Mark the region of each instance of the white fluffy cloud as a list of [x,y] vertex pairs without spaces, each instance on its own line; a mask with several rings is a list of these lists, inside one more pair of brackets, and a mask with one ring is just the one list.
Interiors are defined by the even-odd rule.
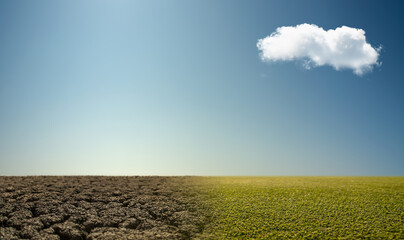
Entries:
[[333,67],[337,70],[345,68],[352,69],[355,74],[361,75],[365,72],[372,69],[373,65],[378,64],[379,50],[374,48],[366,41],[365,30],[343,26],[335,29],[325,30],[315,25],[306,23],[295,26],[286,26],[277,28],[270,36],[258,40],[257,47],[261,51],[260,56],[263,61],[282,61],[303,60],[303,64],[307,69],[318,66],[329,65]]

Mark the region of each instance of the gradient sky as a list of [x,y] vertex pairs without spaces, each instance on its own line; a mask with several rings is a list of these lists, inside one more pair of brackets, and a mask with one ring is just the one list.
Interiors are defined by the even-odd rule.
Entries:
[[[282,175],[404,175],[404,85],[403,56],[404,50],[403,3],[398,1],[166,1],[15,1],[0,1],[0,175]],[[310,22],[326,29],[344,26],[365,29],[367,41],[374,47],[382,46],[379,59],[383,64],[361,77],[349,70],[338,71],[328,66],[307,70],[296,62],[265,63],[261,61],[256,41],[267,36],[281,26],[293,26]]]

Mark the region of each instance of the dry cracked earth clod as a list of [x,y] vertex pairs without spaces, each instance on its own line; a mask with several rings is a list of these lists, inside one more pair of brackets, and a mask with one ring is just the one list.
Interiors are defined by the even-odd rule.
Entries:
[[188,177],[98,177],[94,176],[66,177],[47,176],[25,177],[4,177],[0,178],[0,238],[9,240],[18,239],[71,239],[75,240],[88,239],[94,240],[101,239],[190,239],[201,232],[205,220],[199,213],[197,194],[193,194],[190,185],[186,183],[193,179]]

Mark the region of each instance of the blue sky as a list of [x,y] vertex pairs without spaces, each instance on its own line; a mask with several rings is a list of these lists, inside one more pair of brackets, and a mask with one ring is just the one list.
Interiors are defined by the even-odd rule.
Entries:
[[[0,1],[0,175],[320,175],[404,175],[404,85],[402,61],[404,32],[402,12],[403,4],[399,1],[183,1]],[[330,66],[315,67],[307,71],[299,61],[262,62],[256,42],[283,26],[295,26],[304,23],[314,24],[327,30],[345,26],[366,30],[366,41],[376,48],[381,46],[379,60],[383,64],[360,76],[347,69],[338,71]]]

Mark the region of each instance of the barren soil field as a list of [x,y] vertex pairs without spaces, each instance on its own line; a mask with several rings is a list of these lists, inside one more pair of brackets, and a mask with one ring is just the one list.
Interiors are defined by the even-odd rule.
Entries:
[[0,177],[0,239],[106,239],[191,239],[202,230],[204,218],[200,216],[199,199],[200,195],[194,193],[189,183],[194,178],[180,177],[94,177],[90,176],[76,177],[63,177],[40,176],[36,177]]

